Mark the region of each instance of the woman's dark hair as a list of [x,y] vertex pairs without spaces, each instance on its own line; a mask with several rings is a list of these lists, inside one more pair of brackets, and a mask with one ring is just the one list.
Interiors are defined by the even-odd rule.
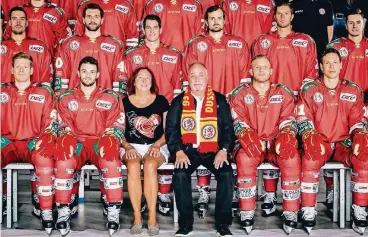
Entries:
[[147,67],[140,67],[136,69],[135,69],[130,78],[129,79],[127,86],[127,91],[128,95],[136,94],[135,93],[135,85],[134,85],[139,72],[142,70],[146,70],[150,73],[152,78],[151,83],[150,93],[157,95],[159,93],[159,89],[157,85],[155,77],[152,71]]

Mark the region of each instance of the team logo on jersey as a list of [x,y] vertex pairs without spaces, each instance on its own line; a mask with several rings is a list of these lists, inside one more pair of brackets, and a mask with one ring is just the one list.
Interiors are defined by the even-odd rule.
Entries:
[[78,102],[76,100],[72,100],[68,102],[68,109],[73,112],[76,112],[78,109]]
[[348,48],[343,47],[339,49],[340,56],[345,58],[346,57],[347,57],[349,53],[347,49]]
[[74,51],[78,50],[80,46],[80,42],[76,40],[72,40],[69,44],[69,48]]
[[5,104],[9,102],[10,97],[9,96],[6,92],[1,92],[0,95],[0,102],[1,104]]
[[190,131],[194,129],[196,125],[196,124],[195,120],[191,117],[185,117],[184,119],[183,117],[182,124],[182,128],[186,131]]
[[115,10],[119,11],[125,14],[127,14],[129,12],[129,8],[128,7],[117,4],[115,6]]
[[246,94],[244,97],[244,101],[245,103],[251,105],[249,104],[253,104],[255,100],[254,99],[253,95],[249,94]]
[[164,5],[162,3],[158,3],[154,5],[154,10],[156,13],[160,13],[163,12],[164,8]]
[[103,50],[111,53],[115,52],[116,48],[114,45],[106,43],[101,43],[101,47],[100,45],[101,50]]
[[137,65],[141,65],[143,62],[143,57],[141,55],[137,54],[138,55],[134,55],[132,59],[134,64]]
[[44,103],[45,101],[45,97],[44,95],[34,94],[30,94],[29,97],[29,101],[39,103]]
[[202,128],[202,135],[204,139],[209,140],[213,139],[214,138],[216,134],[216,130],[214,126],[212,125],[207,125]]
[[227,46],[230,48],[242,48],[242,42],[235,40],[229,40]]
[[176,64],[177,60],[177,57],[175,56],[167,55],[163,55],[162,57],[162,61],[165,62],[169,63]]
[[203,52],[207,51],[208,47],[208,44],[206,42],[202,41],[200,41],[197,45],[197,47],[198,51]]
[[183,10],[185,11],[196,12],[196,8],[198,8],[194,5],[188,4],[183,4],[182,9]]
[[43,19],[52,23],[56,23],[57,22],[57,18],[54,16],[50,14],[46,13],[43,15]]
[[295,39],[292,41],[292,45],[294,46],[301,47],[305,47],[303,48],[307,47],[308,43],[308,42],[307,40],[299,39]]
[[232,11],[237,11],[239,8],[239,4],[235,1],[233,1],[229,3],[229,9]]
[[44,51],[44,47],[40,45],[29,45],[29,51],[35,51],[33,52],[43,53]]
[[268,6],[259,4],[256,6],[256,10],[259,12],[265,13],[269,13],[271,12],[271,8]]
[[263,49],[267,49],[270,48],[271,44],[271,41],[268,39],[263,39],[262,41],[261,39],[260,45]]
[[102,109],[106,110],[110,110],[112,106],[112,103],[108,101],[102,100],[97,100],[96,103],[96,107]]
[[324,8],[320,8],[319,11],[320,15],[324,15],[326,12]]
[[316,92],[313,97],[314,101],[319,104],[323,102],[323,94],[319,92]]
[[270,103],[282,103],[283,99],[283,95],[274,95],[270,97],[269,102]]
[[8,50],[7,46],[5,45],[1,45],[1,55],[6,54]]
[[345,101],[352,102],[356,102],[357,97],[356,96],[356,95],[348,93],[341,93],[340,95],[340,99]]

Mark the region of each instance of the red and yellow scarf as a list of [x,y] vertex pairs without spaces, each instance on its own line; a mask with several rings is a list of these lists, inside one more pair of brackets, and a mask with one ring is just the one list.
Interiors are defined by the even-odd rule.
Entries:
[[[217,116],[217,107],[216,100],[214,92],[208,84],[207,86],[204,99],[201,112],[200,125],[201,132],[200,143],[198,150],[201,153],[213,152],[217,152],[218,148],[218,139]],[[185,92],[182,103],[183,109],[181,117],[181,128],[182,140],[184,144],[197,144],[197,132],[196,115],[194,99],[189,87]]]

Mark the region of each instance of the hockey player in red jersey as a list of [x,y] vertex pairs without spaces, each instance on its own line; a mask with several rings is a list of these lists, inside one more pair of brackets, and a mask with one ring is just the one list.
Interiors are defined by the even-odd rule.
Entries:
[[55,66],[55,90],[67,89],[71,89],[79,85],[79,80],[77,74],[79,61],[86,56],[91,56],[95,58],[99,61],[99,71],[105,76],[96,81],[99,87],[112,89],[117,92],[123,92],[121,88],[125,88],[126,78],[124,75],[124,69],[123,52],[124,48],[119,40],[111,36],[101,35],[101,24],[104,24],[105,17],[103,9],[99,5],[92,3],[85,5],[83,12],[83,23],[85,27],[84,33],[80,35],[76,35],[64,40],[62,44],[58,47],[54,64]]
[[110,89],[104,89],[98,86],[96,82],[100,74],[97,60],[88,56],[79,61],[78,74],[80,78],[80,85],[73,89],[63,92],[58,98],[57,108],[59,115],[59,136],[56,143],[55,162],[55,196],[58,209],[58,218],[56,223],[56,227],[64,237],[70,230],[70,215],[71,211],[69,207],[70,199],[73,192],[73,183],[72,178],[74,173],[80,170],[86,161],[90,160],[101,172],[101,177],[103,184],[101,191],[106,194],[106,200],[108,204],[107,217],[107,227],[111,236],[119,227],[119,215],[123,197],[123,186],[121,163],[119,155],[119,147],[124,136],[125,122],[125,117],[124,110],[119,95]]
[[26,30],[28,23],[28,19],[25,10],[21,7],[15,7],[10,10],[9,15],[10,20],[7,22],[10,28],[11,34],[10,38],[1,42],[1,82],[13,82],[14,80],[11,70],[12,64],[11,66],[12,57],[19,52],[25,52],[33,58],[33,69],[32,82],[46,83],[50,85],[52,78],[52,66],[51,62],[52,58],[51,53],[45,43],[39,40],[27,37]]
[[291,22],[294,16],[293,10],[289,3],[283,3],[276,6],[275,11],[275,16],[277,24],[277,31],[269,34],[264,34],[258,37],[254,42],[251,49],[253,57],[260,54],[266,55],[270,60],[273,68],[273,73],[271,77],[271,82],[284,84],[294,91],[295,95],[297,95],[298,91],[304,80],[316,79],[318,71],[316,48],[315,43],[311,37],[305,34],[293,32]]
[[[303,213],[302,222],[309,234],[316,223],[316,218],[317,212],[315,207],[318,190],[320,173],[320,169],[325,163],[331,159],[338,161],[347,166],[351,166],[353,170],[352,181],[353,202],[352,209],[353,229],[359,233],[363,234],[364,230],[368,225],[366,208],[368,205],[368,195],[366,191],[368,186],[366,181],[368,177],[367,170],[368,146],[367,120],[364,116],[364,108],[362,92],[360,88],[354,83],[340,78],[339,75],[341,68],[341,58],[338,51],[334,49],[327,49],[323,54],[321,60],[321,68],[323,72],[323,76],[318,80],[305,84],[301,89],[300,99],[297,105],[297,117],[298,131],[302,138],[304,153],[302,157],[302,168],[301,185],[302,211]],[[327,183],[327,188],[330,190],[333,183]]]
[[201,4],[199,0],[149,0],[146,4],[143,17],[150,14],[158,15],[162,21],[162,26],[163,32],[161,38],[162,42],[173,47],[177,49],[181,52],[184,52],[185,47],[188,41],[193,37],[203,31],[202,28],[203,10]]
[[[172,99],[181,92],[182,74],[181,68],[182,64],[182,56],[179,51],[161,42],[161,34],[163,30],[161,26],[161,20],[159,16],[155,15],[147,15],[143,21],[143,32],[145,37],[144,41],[136,47],[126,50],[126,66],[127,76],[130,77],[135,69],[139,67],[147,67],[153,71],[159,89],[159,93],[164,96],[171,103]],[[169,215],[172,204],[169,193],[172,181],[172,171],[168,170],[158,170],[159,178],[158,209],[158,212],[164,215]]]
[[124,43],[128,47],[133,47],[137,45],[138,41],[138,27],[137,23],[138,21],[132,4],[130,0],[108,0],[110,1],[102,0],[84,0],[79,3],[77,14],[77,19],[75,31],[76,34],[83,34],[84,30],[83,15],[83,10],[87,4],[91,3],[98,4],[103,10],[105,12],[104,17],[104,22],[101,27],[102,34],[114,36]]
[[25,4],[26,4],[30,1],[28,0],[13,0],[9,1],[3,1],[1,2],[1,6],[3,9],[5,16],[5,21],[8,21],[9,19],[9,13],[12,8],[18,6]]
[[272,71],[270,62],[266,56],[262,55],[258,55],[252,60],[251,73],[253,77],[252,83],[248,84],[243,84],[234,90],[229,98],[231,109],[235,133],[240,144],[239,149],[235,151],[237,168],[237,183],[239,191],[240,205],[240,216],[241,224],[248,234],[252,229],[254,222],[256,186],[256,180],[257,168],[264,160],[268,160],[271,164],[279,167],[282,175],[283,211],[284,218],[283,227],[288,235],[297,225],[297,214],[300,204],[299,200],[300,196],[300,159],[297,147],[296,133],[297,129],[293,112],[295,107],[293,93],[289,88],[281,84],[270,83],[270,78]]
[[55,4],[59,7],[63,9],[65,12],[65,16],[67,20],[68,24],[72,30],[74,30],[76,22],[76,18],[77,10],[79,3],[83,0],[51,0],[51,2]]
[[[307,35],[293,32],[291,22],[294,16],[293,11],[289,3],[282,3],[275,6],[275,17],[277,25],[277,31],[273,33],[261,35],[254,42],[251,49],[253,57],[259,54],[266,55],[271,62],[273,70],[270,80],[275,83],[279,83],[288,86],[294,93],[296,99],[303,81],[309,81],[316,78],[318,71],[316,47],[312,38]],[[262,208],[267,216],[275,212],[277,199],[276,194],[277,185],[279,176],[279,172],[265,170],[263,174],[265,190],[264,201]]]
[[31,56],[23,52],[19,52],[13,56],[11,63],[12,65],[12,73],[15,77],[15,81],[10,83],[2,83],[0,96],[1,104],[1,169],[10,163],[20,161],[27,162],[34,165],[37,178],[32,188],[36,186],[36,190],[32,190],[36,195],[39,201],[41,221],[44,228],[49,235],[52,231],[53,225],[52,209],[54,194],[53,184],[54,172],[54,163],[53,156],[57,127],[57,113],[54,104],[54,97],[51,88],[46,85],[31,82],[31,76],[33,72],[33,61]]
[[272,24],[274,17],[274,4],[273,0],[253,0],[249,1],[229,0],[223,0],[222,5],[226,15],[227,21],[226,19],[225,31],[235,35],[240,36],[245,39],[250,46],[256,38],[257,39],[261,34],[265,34],[271,32]]
[[[200,62],[207,66],[209,82],[213,89],[225,95],[229,93],[236,87],[245,82],[250,81],[249,68],[249,55],[248,46],[244,40],[240,37],[224,33],[225,16],[222,8],[216,5],[207,9],[205,16],[205,22],[208,29],[208,33],[204,35],[199,35],[191,39],[187,47],[183,62],[183,72],[185,72],[190,65],[195,62]],[[210,192],[209,188],[210,180],[210,173],[206,170],[197,172],[198,182],[198,187],[200,196],[197,208],[201,212],[206,212]],[[234,208],[237,206],[236,195],[234,195]],[[186,77],[186,72],[183,76]]]
[[213,88],[215,90],[225,95],[229,93],[242,82],[246,82],[250,80],[249,71],[249,53],[247,44],[241,37],[224,33],[225,16],[223,10],[218,6],[213,6],[208,8],[205,15],[205,22],[208,29],[208,33],[204,35],[200,35],[196,36],[189,41],[184,57],[183,64],[183,70],[185,75],[189,65],[197,61],[203,63],[208,68],[209,76],[209,83]]
[[341,72],[340,77],[358,84],[365,94],[368,90],[368,38],[364,37],[363,33],[364,31],[364,18],[362,13],[360,9],[355,9],[347,14],[347,21],[346,26],[349,34],[346,39],[345,37],[337,39],[330,43],[327,47],[329,48],[331,47],[338,50],[341,56],[342,60],[342,68]]

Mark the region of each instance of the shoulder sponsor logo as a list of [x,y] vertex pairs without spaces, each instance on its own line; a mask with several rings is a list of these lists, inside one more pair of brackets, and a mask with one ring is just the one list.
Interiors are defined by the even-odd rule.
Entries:
[[44,103],[45,101],[45,97],[44,95],[36,94],[30,94],[29,97],[29,101],[39,103]]
[[177,58],[176,56],[164,55],[162,57],[162,61],[165,62],[175,64],[177,63]]
[[271,12],[271,8],[268,6],[259,4],[256,6],[256,10],[259,12],[265,13],[269,13]]
[[97,100],[96,103],[96,107],[102,109],[106,110],[110,110],[112,106],[112,103],[108,101],[102,100]]
[[198,51],[203,52],[207,51],[208,49],[208,44],[206,42],[202,41],[200,41],[197,45],[197,47]]
[[69,48],[74,51],[78,50],[80,46],[80,42],[76,40],[72,40],[69,44]]
[[156,13],[160,13],[163,12],[164,9],[164,5],[162,3],[158,3],[154,5],[154,8],[153,8]]
[[356,102],[357,97],[356,96],[356,95],[349,93],[341,93],[340,95],[340,99],[345,101],[352,102]]
[[298,13],[303,13],[305,11],[303,10],[297,10],[295,11],[296,15]]
[[292,41],[292,45],[294,46],[301,47],[305,47],[303,48],[307,47],[308,43],[308,42],[307,40],[299,39],[295,39]]
[[114,45],[106,43],[101,43],[101,47],[100,45],[101,50],[103,50],[111,53],[115,52],[116,48]]
[[29,51],[35,51],[33,52],[43,53],[44,51],[44,47],[40,45],[29,45]]
[[274,95],[270,97],[269,102],[270,104],[275,103],[282,103],[283,99],[283,95]]
[[56,23],[57,22],[57,18],[54,16],[50,14],[46,13],[43,15],[43,19],[52,23]]
[[129,8],[128,7],[117,4],[115,6],[115,10],[119,11],[125,14],[127,14],[129,12]]
[[235,40],[229,40],[227,46],[230,48],[242,48],[243,44],[242,46],[242,42]]
[[0,103],[2,104],[6,104],[8,103],[10,99],[9,95],[5,92],[1,92],[0,95]]
[[183,4],[182,9],[183,10],[185,11],[196,12],[197,8],[195,5],[187,4]]
[[249,104],[253,104],[255,100],[254,99],[253,95],[249,94],[246,94],[244,97],[244,101],[245,103],[251,105]]
[[339,49],[340,56],[344,58],[348,56],[349,54],[349,53],[346,47],[343,47]]
[[68,102],[68,108],[70,111],[75,112],[77,111],[79,106],[77,101],[76,100],[72,100]]
[[229,3],[229,9],[232,11],[237,11],[239,8],[239,4],[235,1],[233,1]]
[[1,45],[1,55],[6,54],[8,50],[7,46],[5,45]]
[[260,45],[263,49],[267,49],[270,48],[271,44],[271,41],[268,39],[263,39],[262,41],[261,39]]
[[319,104],[322,103],[324,98],[322,93],[318,92],[316,92],[313,97],[314,101]]
[[143,62],[143,57],[141,55],[137,54],[138,55],[134,55],[132,58],[133,64],[137,65],[141,65]]

